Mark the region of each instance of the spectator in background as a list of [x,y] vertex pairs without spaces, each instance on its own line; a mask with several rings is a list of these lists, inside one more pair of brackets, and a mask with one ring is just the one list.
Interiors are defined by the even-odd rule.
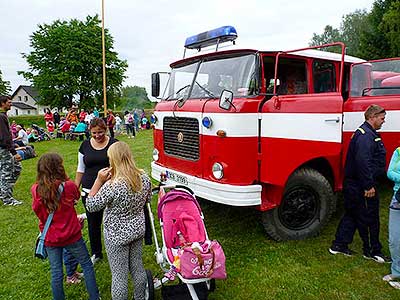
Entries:
[[93,112],[94,116],[94,117],[99,118],[99,113],[97,109],[98,108],[94,108]]
[[53,115],[54,121],[55,126],[57,127],[59,125],[61,117],[60,118],[60,114],[59,114],[57,109],[56,109]]
[[37,131],[30,128],[27,128],[26,132],[28,136],[28,142],[30,143],[35,142],[39,139],[38,134],[38,132]]
[[62,117],[60,123],[60,127],[59,127],[62,133],[64,134],[68,132],[69,132],[71,123],[64,117]]
[[21,125],[17,125],[16,127],[17,131],[17,137],[14,139],[14,143],[21,147],[26,146],[28,143],[28,136],[26,132],[22,127]]
[[93,112],[93,110],[90,110],[88,114],[86,115],[85,120],[86,124],[88,125],[90,124],[92,119],[96,117],[95,116]]
[[17,131],[16,127],[17,125],[15,121],[16,120],[13,120],[11,126],[10,126],[12,137],[13,139],[17,137]]
[[115,121],[116,121],[115,125],[115,129],[119,134],[121,130],[121,126],[122,120],[119,115],[120,114],[116,114],[115,117]]
[[76,125],[78,122],[79,121],[77,116],[76,113],[75,109],[71,108],[68,113],[66,117],[66,118],[72,125],[72,122],[75,122]]
[[86,110],[82,109],[80,113],[79,114],[79,121],[85,121],[86,115],[87,117],[87,113]]
[[124,120],[127,134],[128,138],[133,138],[135,137],[134,120],[132,113],[128,112],[130,111],[125,111],[125,113]]
[[109,109],[107,112],[107,125],[109,132],[111,138],[114,138],[114,127],[116,123],[116,120],[114,115],[113,114],[112,110]]
[[139,131],[139,127],[140,121],[139,115],[135,109],[133,114],[134,120],[134,125],[137,133]]
[[51,121],[50,120],[47,124],[47,130],[49,134],[53,139],[54,137],[54,133],[55,127],[53,122]]
[[54,118],[52,113],[48,107],[45,111],[46,111],[44,117],[46,124],[46,128],[48,123],[49,122],[54,122]]

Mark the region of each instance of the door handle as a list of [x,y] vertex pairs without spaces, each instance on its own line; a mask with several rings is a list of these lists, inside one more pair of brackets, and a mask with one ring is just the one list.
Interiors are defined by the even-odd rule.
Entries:
[[337,118],[333,119],[326,119],[323,121],[328,122],[334,122],[339,123],[340,119],[338,116]]

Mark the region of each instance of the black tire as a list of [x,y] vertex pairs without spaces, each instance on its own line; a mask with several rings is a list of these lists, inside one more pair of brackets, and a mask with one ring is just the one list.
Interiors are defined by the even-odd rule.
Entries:
[[328,180],[320,173],[313,169],[303,168],[294,172],[289,179],[286,185],[280,206],[274,209],[262,213],[262,223],[268,235],[273,239],[277,241],[294,240],[300,240],[318,235],[323,227],[327,224],[336,207],[336,197]]
[[147,281],[146,283],[145,296],[145,300],[154,300],[154,285],[152,273],[151,271],[146,269],[146,271],[145,269]]

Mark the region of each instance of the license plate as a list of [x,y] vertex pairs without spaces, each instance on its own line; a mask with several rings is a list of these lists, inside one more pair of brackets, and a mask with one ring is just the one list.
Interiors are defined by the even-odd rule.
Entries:
[[166,171],[167,178],[168,178],[176,182],[181,184],[188,185],[188,181],[186,177],[175,173],[170,171]]

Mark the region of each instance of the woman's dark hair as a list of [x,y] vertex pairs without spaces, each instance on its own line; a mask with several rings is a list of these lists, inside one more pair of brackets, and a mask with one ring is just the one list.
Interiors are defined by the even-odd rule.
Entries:
[[95,117],[95,118],[92,119],[90,123],[89,129],[92,129],[94,127],[100,127],[100,128],[105,130],[106,131],[107,131],[107,127],[106,124],[103,119]]
[[125,115],[129,114],[129,111],[125,111],[124,114]]
[[37,190],[42,202],[50,213],[56,211],[59,205],[60,200],[58,199],[57,194],[58,187],[61,182],[65,182],[68,178],[63,165],[63,159],[59,154],[55,153],[46,153],[40,157],[37,166],[37,176],[36,180],[38,185]]

